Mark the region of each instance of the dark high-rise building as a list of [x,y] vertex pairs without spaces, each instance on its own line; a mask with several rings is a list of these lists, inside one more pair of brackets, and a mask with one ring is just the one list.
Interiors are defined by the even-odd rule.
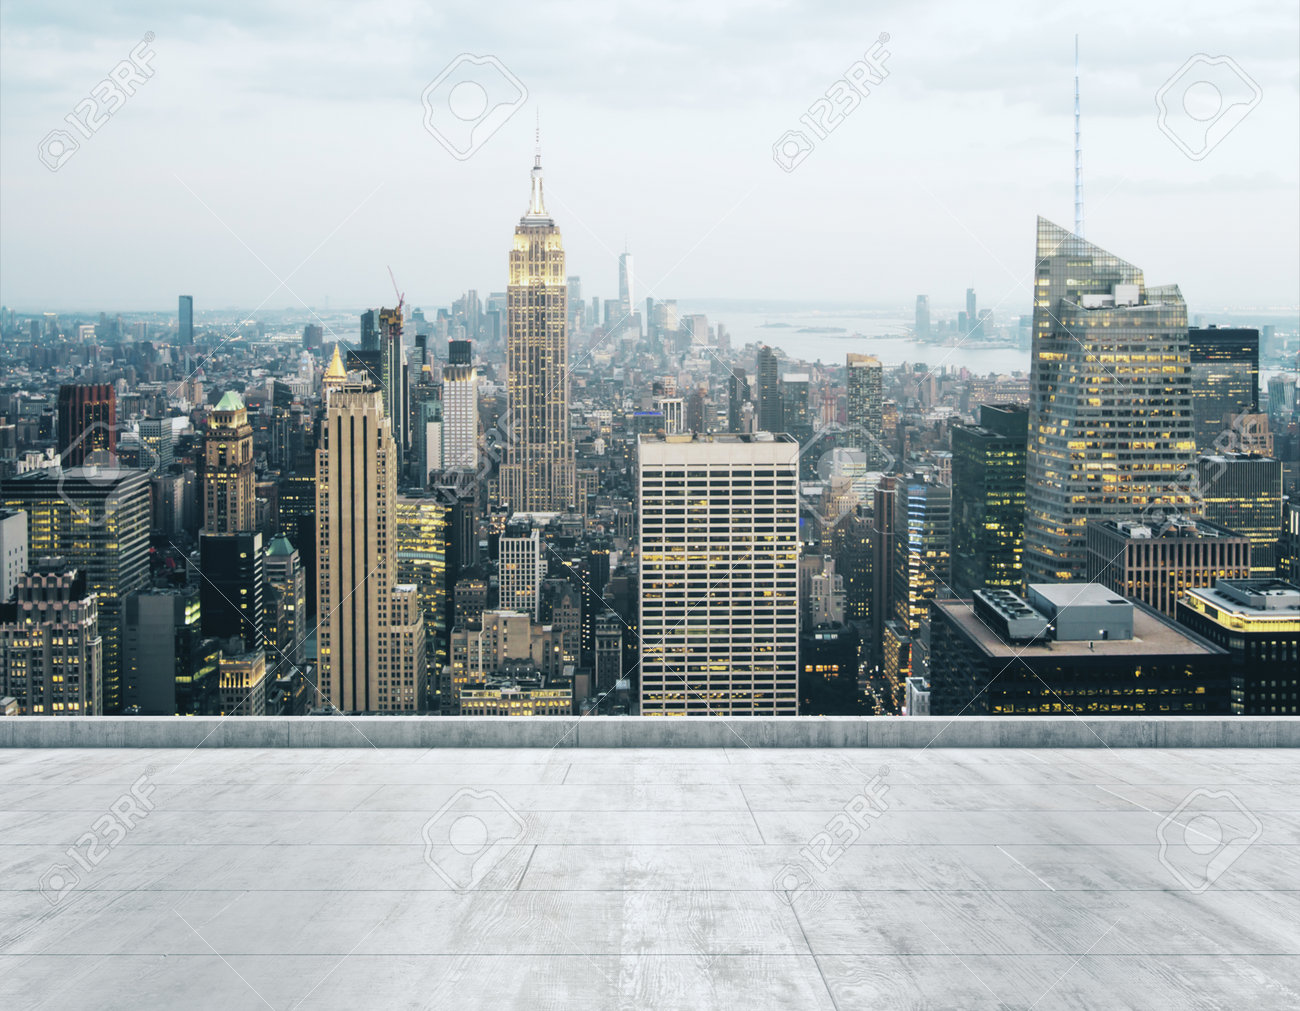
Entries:
[[125,598],[149,584],[149,535],[151,519],[148,472],[143,470],[71,468],[60,473],[42,469],[4,482],[2,506],[27,512],[29,558],[62,557],[68,566],[85,572],[89,587],[98,597],[99,633],[103,640],[103,713],[118,714],[122,706],[122,625]]
[[745,371],[734,367],[730,372],[729,380],[728,419],[728,431],[734,433],[740,433],[742,429],[742,406],[751,399],[750,386]]
[[302,345],[304,349],[313,349],[322,347],[324,331],[322,325],[309,323],[304,326]]
[[1028,410],[1022,406],[980,405],[980,425],[956,426],[952,433],[952,589],[961,597],[978,587],[989,586],[1016,589],[1021,585],[1026,486],[1025,463],[1027,450]]
[[783,404],[778,362],[774,351],[765,345],[759,348],[757,359],[758,403],[757,430],[773,433],[780,433],[785,431],[783,416]]
[[84,716],[103,715],[102,643],[96,599],[84,572],[69,568],[58,558],[19,576],[12,602],[0,601],[0,694],[14,701],[21,715]]
[[897,480],[895,487],[894,521],[892,563],[894,617],[914,639],[928,615],[928,599],[946,594],[950,579],[950,557],[952,502],[952,489],[914,475]]
[[1251,572],[1253,579],[1267,578],[1276,574],[1277,550],[1282,533],[1282,464],[1280,460],[1253,454],[1225,453],[1198,457],[1196,469],[1201,510],[1205,518],[1249,538],[1251,545]]
[[188,295],[180,295],[178,301],[178,343],[183,346],[192,345],[194,336],[193,315],[193,297]]
[[1193,408],[1197,451],[1203,453],[1234,451],[1241,448],[1232,444],[1230,416],[1257,412],[1259,403],[1259,332],[1255,329],[1210,327],[1206,328],[1193,327],[1189,331]]
[[789,373],[780,382],[782,419],[784,431],[792,435],[800,442],[804,442],[810,438],[813,428],[810,407],[810,376],[806,373]]
[[379,329],[378,312],[372,308],[362,313],[360,320],[360,349],[367,351],[379,351]]
[[125,656],[124,707],[133,714],[161,716],[190,715],[216,715],[219,711],[219,665],[220,647],[217,640],[203,635],[200,620],[200,591],[197,587],[145,589],[127,597],[124,627]]
[[64,468],[84,466],[88,464],[110,465],[117,453],[116,394],[112,384],[75,384],[60,386],[58,398],[57,433],[59,454]]
[[380,382],[385,410],[392,423],[392,431],[397,450],[397,461],[400,469],[403,465],[410,445],[409,432],[409,407],[408,378],[402,341],[403,323],[401,307],[379,310],[380,342]]
[[878,664],[881,659],[885,623],[893,618],[893,538],[896,526],[895,513],[897,478],[886,474],[874,490],[869,537],[871,556],[871,602],[870,615],[872,632],[871,645],[871,656]]
[[931,323],[928,296],[919,294],[916,299],[914,326],[915,337],[919,340],[929,340]]
[[245,650],[265,649],[269,656],[277,656],[274,643],[269,641],[265,616],[264,586],[265,582],[265,558],[261,532],[202,534],[200,538],[200,597],[203,634],[224,641],[238,636],[243,642]]
[[1086,575],[1086,529],[1089,519],[1127,518],[1154,509],[1187,511],[1192,494],[1183,478],[1194,462],[1191,399],[1191,375],[1185,302],[1176,286],[1147,288],[1141,270],[1040,217],[1037,234],[1024,566],[1027,579],[1034,582],[1078,580]]

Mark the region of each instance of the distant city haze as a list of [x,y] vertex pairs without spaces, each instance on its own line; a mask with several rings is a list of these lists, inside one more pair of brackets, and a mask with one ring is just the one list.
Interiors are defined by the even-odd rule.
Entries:
[[[568,273],[581,276],[585,297],[618,295],[618,254],[636,255],[636,298],[821,300],[892,308],[904,323],[919,292],[940,312],[972,287],[1001,320],[1029,313],[1035,215],[1074,222],[1073,45],[1080,35],[1084,196],[1087,238],[1144,266],[1149,284],[1178,283],[1193,314],[1252,309],[1294,321],[1300,298],[1297,54],[1300,14],[1294,4],[1099,4],[1078,12],[1022,2],[991,5],[666,3],[622,9],[563,4],[230,4],[206,11],[175,5],[91,6],[25,0],[0,8],[0,304],[23,311],[176,311],[176,293],[193,293],[196,311],[274,309],[396,304],[390,266],[408,305],[442,306],[466,290],[504,291],[508,242],[525,204],[539,118],[549,210],[563,234]],[[494,58],[527,91],[514,110],[462,160],[426,128],[424,93],[461,53]],[[1207,124],[1235,124],[1206,151],[1159,126],[1157,96],[1195,54],[1229,57],[1245,77],[1228,78],[1228,112],[1207,105],[1206,82],[1186,77],[1170,93]],[[885,33],[886,75],[820,138],[816,108]],[[122,63],[143,60],[142,76],[87,137],[66,120]],[[774,159],[774,144],[793,129],[816,144],[789,172]]]

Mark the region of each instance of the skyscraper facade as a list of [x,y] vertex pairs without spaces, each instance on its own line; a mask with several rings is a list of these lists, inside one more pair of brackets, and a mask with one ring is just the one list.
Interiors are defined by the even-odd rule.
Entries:
[[403,323],[402,308],[400,304],[396,309],[381,308],[378,312],[380,348],[381,383],[384,406],[391,423],[399,467],[403,466],[410,443],[409,434],[408,379],[403,341]]
[[633,287],[634,280],[633,269],[633,258],[631,253],[625,251],[619,258],[619,298],[621,311],[625,317],[630,315],[634,307],[635,297]]
[[116,392],[112,384],[72,384],[59,387],[57,414],[57,432],[59,453],[63,468],[79,467],[89,464],[107,465],[115,458],[117,449]]
[[183,346],[192,345],[194,336],[193,319],[193,297],[188,295],[180,295],[178,301],[178,343]]
[[1197,483],[1201,511],[1205,518],[1249,538],[1251,545],[1251,576],[1257,579],[1275,576],[1279,542],[1283,534],[1283,468],[1280,460],[1253,454],[1227,453],[1201,456],[1197,461]]
[[734,434],[742,433],[742,411],[743,405],[751,400],[750,386],[745,371],[738,368],[731,368],[728,387],[728,431]]
[[719,435],[699,438],[642,436],[639,443],[638,512],[640,519],[640,711],[646,715],[794,715],[798,712],[798,445],[791,439]]
[[914,322],[914,334],[918,340],[929,340],[931,324],[928,295],[917,295],[916,300]]
[[761,431],[772,433],[784,432],[783,407],[778,361],[772,349],[765,345],[759,348],[757,359],[758,405],[757,427]]
[[1080,580],[1087,576],[1086,529],[1089,519],[1130,517],[1155,509],[1184,510],[1192,503],[1186,478],[1194,458],[1186,304],[1176,286],[1147,288],[1140,269],[1039,217],[1036,258],[1024,565],[1029,582]]
[[544,207],[540,152],[532,169],[530,204],[516,228],[509,260],[506,333],[508,413],[502,428],[509,434],[506,461],[501,472],[501,499],[514,512],[564,512],[576,509],[576,483],[573,440],[569,432],[565,260],[560,231]]
[[443,467],[447,469],[476,470],[478,465],[478,382],[477,369],[472,363],[472,346],[470,340],[449,342],[449,360],[442,373],[442,407]]
[[952,489],[917,476],[899,478],[895,486],[894,525],[892,570],[894,617],[914,639],[928,616],[928,600],[946,595],[950,584],[950,557]]
[[1210,453],[1239,450],[1232,442],[1231,416],[1257,412],[1259,402],[1259,331],[1255,329],[1209,327],[1193,327],[1189,331],[1195,437],[1198,453]]
[[856,448],[868,454],[867,464],[872,467],[881,465],[883,453],[883,369],[878,357],[848,352],[846,359],[847,423]]
[[255,471],[253,456],[253,429],[249,422],[247,409],[239,395],[229,390],[222,397],[209,416],[204,442],[204,505],[203,528],[206,533],[225,534],[252,531],[256,525]]
[[66,716],[103,714],[102,650],[96,594],[88,588],[86,574],[75,569],[66,570],[60,561],[58,568],[46,568],[24,574],[17,583],[13,602],[0,602],[0,694],[17,700],[20,714]]
[[972,590],[986,586],[1017,590],[1021,586],[1026,486],[1026,467],[1028,410],[1010,405],[980,405],[980,425],[953,427],[952,441],[952,588],[958,597],[967,597]]

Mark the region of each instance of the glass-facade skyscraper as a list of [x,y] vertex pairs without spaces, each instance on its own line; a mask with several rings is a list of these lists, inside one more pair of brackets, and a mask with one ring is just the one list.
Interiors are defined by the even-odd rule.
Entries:
[[1028,582],[1080,580],[1087,576],[1086,530],[1089,519],[1130,517],[1152,511],[1185,510],[1192,504],[1189,476],[1194,460],[1191,400],[1191,373],[1186,306],[1177,286],[1147,288],[1141,270],[1041,217],[1037,225],[1024,566]]
[[[1231,443],[1231,426],[1225,416],[1257,412],[1259,400],[1259,330],[1243,328],[1222,328],[1211,326],[1207,328],[1191,328],[1189,332],[1194,424],[1197,450],[1202,454],[1237,450]],[[1229,440],[1221,442],[1226,431]]]
[[954,427],[952,435],[952,588],[959,597],[967,597],[972,590],[985,586],[1018,589],[1021,585],[1026,486],[1026,466],[1028,411],[1023,407],[1008,405],[980,405],[980,424]]

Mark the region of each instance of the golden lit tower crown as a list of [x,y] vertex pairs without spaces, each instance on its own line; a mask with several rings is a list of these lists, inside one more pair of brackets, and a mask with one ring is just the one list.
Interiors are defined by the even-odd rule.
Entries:
[[576,511],[574,450],[568,427],[567,290],[564,254],[560,232],[544,207],[540,149],[531,172],[531,191],[528,209],[517,225],[510,254],[506,322],[508,410],[501,426],[507,433],[507,458],[501,472],[501,500],[515,512]]

